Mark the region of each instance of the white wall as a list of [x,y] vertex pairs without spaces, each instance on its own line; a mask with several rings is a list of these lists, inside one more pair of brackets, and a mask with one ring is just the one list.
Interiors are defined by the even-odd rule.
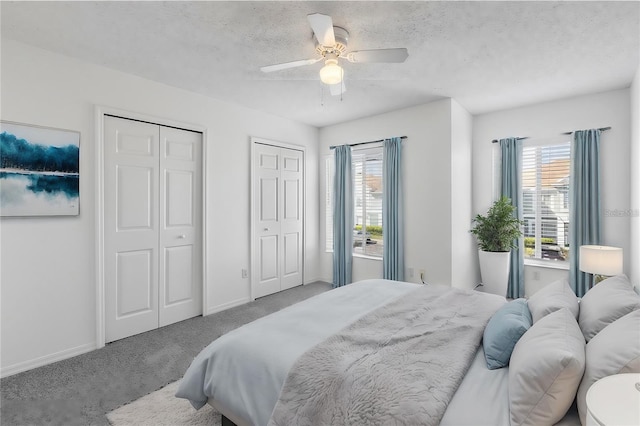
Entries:
[[80,196],[81,212],[79,217],[37,218],[5,218],[1,219],[1,282],[2,286],[1,317],[1,374],[5,375],[93,349],[96,343],[95,190],[94,106],[98,104],[167,119],[196,124],[207,128],[209,135],[205,162],[208,171],[206,228],[208,313],[245,302],[250,298],[250,280],[241,278],[241,269],[250,265],[250,137],[255,136],[307,146],[305,282],[318,279],[318,130],[313,127],[215,100],[196,94],[58,55],[2,38],[1,79],[2,89],[1,108],[3,120],[77,130],[81,132]]
[[[630,205],[629,195],[630,187],[630,130],[629,89],[622,89],[613,91],[566,99],[475,116],[473,123],[473,214],[486,212],[492,202],[493,187],[492,140],[510,136],[526,136],[536,138],[555,137],[564,132],[576,130],[612,126],[611,130],[602,133],[601,146],[601,167],[602,171],[601,184],[603,212],[616,210],[621,211],[628,210]],[[625,272],[629,273],[630,255],[630,222],[627,216],[608,216],[603,213],[603,244],[622,247],[625,254]],[[525,290],[528,296],[536,289],[552,280],[569,276],[566,270],[546,270],[538,280],[534,280],[534,270],[528,271],[529,267],[525,267]]]
[[629,275],[638,292],[640,292],[640,66],[637,71],[630,90],[631,102],[631,149],[630,162],[631,176],[630,180],[631,184],[631,209],[630,213],[631,243],[629,261]]
[[477,256],[477,246],[473,235],[469,232],[472,222],[472,172],[471,168],[472,148],[472,127],[473,117],[456,101],[452,99],[451,104],[451,235],[452,246],[451,250],[452,254],[451,267],[451,284],[455,287],[473,289],[479,282],[474,260]]
[[[324,158],[330,154],[329,146],[375,140],[395,136],[408,136],[403,143],[403,169],[405,209],[405,280],[419,283],[419,270],[425,270],[425,282],[452,285],[452,269],[456,266],[452,261],[452,221],[466,221],[470,213],[452,214],[452,205],[459,202],[452,200],[452,175],[455,179],[455,186],[463,190],[469,176],[452,174],[452,152],[455,152],[457,164],[463,165],[467,157],[466,169],[470,169],[470,132],[466,127],[470,121],[468,114],[451,99],[445,99],[435,102],[323,128],[320,130],[321,184],[320,193],[325,194],[325,177]],[[382,261],[354,257],[353,268],[353,281],[369,278],[382,278]],[[332,281],[332,254],[324,251],[324,243],[321,243],[321,276],[328,281]],[[455,111],[455,117],[462,122],[462,129],[456,136],[456,148],[452,150],[452,107]],[[325,209],[323,196],[320,223],[322,240],[325,234]],[[466,194],[460,194],[460,206],[466,202],[470,208],[470,199],[465,202]],[[413,268],[415,272],[413,278],[408,275],[408,268]],[[470,223],[466,222],[464,232],[468,232]],[[460,267],[461,272],[468,269],[465,265]],[[460,261],[464,264],[465,258],[461,257]]]

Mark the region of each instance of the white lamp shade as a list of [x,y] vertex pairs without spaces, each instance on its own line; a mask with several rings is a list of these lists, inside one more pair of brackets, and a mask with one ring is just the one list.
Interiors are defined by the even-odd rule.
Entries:
[[592,245],[584,245],[580,247],[580,255],[579,262],[581,271],[593,274],[608,276],[618,275],[623,273],[623,252],[622,248],[606,246]]
[[337,60],[333,59],[328,59],[325,66],[320,70],[320,78],[323,83],[330,85],[337,84],[341,82],[343,77],[343,69],[337,64]]

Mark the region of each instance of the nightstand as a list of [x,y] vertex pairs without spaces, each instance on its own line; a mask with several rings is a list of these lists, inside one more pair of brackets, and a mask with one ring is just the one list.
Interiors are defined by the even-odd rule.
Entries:
[[640,425],[640,374],[633,373],[631,374],[621,374],[604,377],[593,384],[589,389],[586,396],[587,412],[586,426],[609,426]]

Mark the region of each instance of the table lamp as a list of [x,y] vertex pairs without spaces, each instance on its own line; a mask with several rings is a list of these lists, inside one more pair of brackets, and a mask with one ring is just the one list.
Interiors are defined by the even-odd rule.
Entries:
[[623,273],[623,248],[597,245],[584,245],[580,247],[579,268],[581,271],[595,275],[595,282],[596,284],[610,276],[618,275]]

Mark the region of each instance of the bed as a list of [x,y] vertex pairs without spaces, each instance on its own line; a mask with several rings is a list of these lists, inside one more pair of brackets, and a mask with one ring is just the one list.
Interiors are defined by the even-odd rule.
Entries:
[[[197,356],[185,374],[176,396],[188,399],[197,410],[208,403],[237,425],[324,424],[385,424],[510,425],[509,368],[488,370],[481,341],[483,330],[492,315],[506,303],[506,299],[494,295],[445,287],[384,280],[366,280],[323,293],[248,324],[218,338]],[[373,330],[351,342],[350,338],[380,323],[391,324],[391,337],[384,337],[385,330]],[[580,425],[576,410],[572,408],[558,425]],[[344,357],[351,377],[335,379],[346,372],[333,372],[334,365],[343,363]],[[400,352],[385,366],[386,351]],[[329,379],[317,379],[324,374],[322,368],[329,368]],[[350,395],[372,386],[365,396]],[[366,346],[374,349],[363,355]],[[431,328],[436,322],[444,325]],[[321,395],[325,388],[330,395]]]

